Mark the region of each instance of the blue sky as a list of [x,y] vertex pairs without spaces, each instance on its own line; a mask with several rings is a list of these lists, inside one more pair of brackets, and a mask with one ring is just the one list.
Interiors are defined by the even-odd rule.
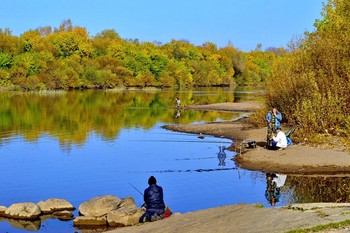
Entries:
[[219,47],[224,47],[230,42],[235,47],[244,51],[249,51],[255,49],[257,44],[261,42],[263,50],[269,47],[285,47],[293,37],[301,35],[306,31],[313,31],[315,20],[321,18],[322,4],[325,0],[83,0],[0,0],[0,28],[10,28],[13,35],[19,36],[25,31],[45,26],[58,27],[63,20],[71,19],[74,26],[86,27],[91,37],[106,29],[113,29],[124,39],[138,39],[142,41],[169,43],[172,39],[180,40],[184,39],[195,45],[202,45],[205,41],[214,43]]

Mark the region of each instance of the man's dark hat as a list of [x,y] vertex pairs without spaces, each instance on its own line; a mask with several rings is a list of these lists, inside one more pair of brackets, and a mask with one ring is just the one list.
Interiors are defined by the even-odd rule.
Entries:
[[148,179],[148,183],[149,185],[156,184],[156,182],[157,182],[155,177],[153,176],[152,176]]

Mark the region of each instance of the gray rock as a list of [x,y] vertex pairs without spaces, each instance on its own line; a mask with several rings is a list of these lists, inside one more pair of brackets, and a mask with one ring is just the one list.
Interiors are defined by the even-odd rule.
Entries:
[[110,211],[107,215],[107,221],[109,226],[116,227],[129,226],[134,225],[139,223],[139,219],[142,215],[144,212],[142,209],[138,208],[121,208],[116,210]]
[[54,212],[66,210],[71,211],[75,210],[75,209],[71,203],[64,199],[52,198],[45,201],[40,201],[38,204],[38,205],[43,213],[46,214],[54,213]]
[[41,213],[41,210],[39,206],[32,202],[26,202],[22,203],[19,203],[13,204],[8,208],[5,211],[4,216],[11,218],[16,219],[33,220],[38,218]]
[[79,207],[79,213],[84,216],[88,216],[99,217],[104,216],[109,212],[118,208],[121,202],[121,200],[119,197],[111,195],[107,195],[105,196],[101,196],[93,198],[86,202],[82,203]]

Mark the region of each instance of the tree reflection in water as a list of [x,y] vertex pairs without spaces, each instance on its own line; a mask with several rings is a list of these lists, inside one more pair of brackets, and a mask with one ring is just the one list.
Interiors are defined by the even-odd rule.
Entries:
[[174,96],[179,95],[183,104],[190,105],[194,104],[224,102],[233,102],[233,90],[221,88],[211,89],[207,88],[198,94],[196,90],[190,90],[179,93],[168,91],[91,91],[50,92],[38,93],[14,93],[8,92],[0,93],[1,104],[0,109],[0,145],[10,136],[22,135],[29,141],[37,141],[43,133],[58,139],[63,150],[71,151],[71,145],[84,145],[92,131],[107,140],[115,140],[122,129],[127,128],[140,127],[149,130],[161,121],[165,124],[174,122],[174,117],[177,124],[189,124],[196,121],[209,122],[214,121],[219,118],[223,120],[231,120],[239,116],[243,113],[207,111],[181,111],[181,109],[174,109]]
[[335,202],[342,203],[349,202],[350,186],[350,177],[342,176],[336,177],[338,176],[292,176],[288,178],[288,185],[294,189],[293,200],[297,203],[323,202]]
[[275,206],[277,202],[283,202],[282,205],[287,205],[295,203],[306,203],[327,202],[346,203],[350,201],[350,176],[325,176],[317,175],[310,176],[292,175],[288,175],[288,180],[286,175],[270,173],[266,173],[266,187],[265,196],[271,206]]

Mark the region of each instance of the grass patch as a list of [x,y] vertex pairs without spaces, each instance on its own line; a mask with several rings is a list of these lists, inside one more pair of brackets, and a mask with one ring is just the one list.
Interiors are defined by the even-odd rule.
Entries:
[[332,223],[320,225],[311,228],[307,228],[292,230],[284,233],[304,233],[313,232],[317,232],[334,229],[339,229],[347,227],[345,226],[350,226],[350,220],[344,220],[344,221]]
[[265,206],[263,204],[259,203],[260,204],[256,204],[255,207],[258,208],[265,208]]
[[315,211],[319,217],[325,217],[330,216],[321,210],[317,210]]

